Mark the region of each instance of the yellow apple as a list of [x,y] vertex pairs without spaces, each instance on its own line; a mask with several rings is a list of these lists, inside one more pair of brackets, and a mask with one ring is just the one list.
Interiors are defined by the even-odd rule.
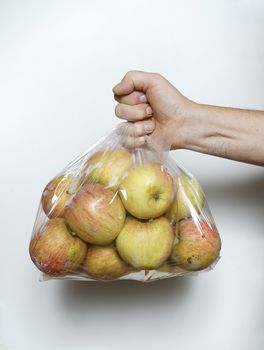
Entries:
[[43,272],[50,275],[62,275],[73,272],[78,268],[83,261],[85,257],[87,249],[87,245],[79,238],[73,236],[66,225],[65,220],[61,218],[55,218],[48,221],[43,228],[32,237],[30,244],[29,250],[31,258],[35,265]]
[[99,183],[113,190],[117,190],[122,179],[127,170],[132,166],[132,158],[131,153],[126,150],[122,149],[119,149],[111,151],[100,151],[95,153],[88,161],[88,170],[87,181]]
[[219,255],[221,247],[221,240],[216,227],[204,220],[199,221],[191,219],[187,219],[181,221],[176,224],[176,236],[174,245],[171,256],[171,261],[183,269],[192,271],[205,269],[215,261]]
[[181,175],[183,176],[178,176],[175,180],[177,187],[177,191],[176,196],[172,204],[167,213],[167,216],[170,220],[175,222],[187,217],[195,216],[196,213],[201,211],[204,204],[204,196],[202,188],[198,182],[195,178],[186,176],[187,175]]
[[48,183],[43,192],[41,200],[43,209],[46,215],[50,218],[54,218],[58,217],[63,218],[65,213],[65,209],[67,201],[69,200],[71,196],[68,191],[72,177],[69,175],[62,175],[55,178]]
[[99,279],[116,279],[128,273],[129,269],[125,262],[121,260],[114,246],[110,245],[111,246],[90,246],[88,249],[87,254],[84,260],[83,264],[83,268],[86,273],[90,276]]
[[146,163],[141,165],[136,166],[129,171],[127,176],[125,177],[120,186],[119,193],[122,201],[127,211],[137,218],[144,219],[157,218],[166,212],[173,201],[174,195],[174,191],[173,180],[165,167],[158,163]]
[[169,223],[168,219],[164,217],[159,217],[161,218],[151,220],[147,222],[142,222],[133,218],[127,218],[126,222],[122,230],[116,240],[116,246],[119,253],[123,260],[137,269],[155,269],[161,265],[168,258],[171,253],[174,237],[173,230]]
[[91,184],[89,183],[82,186],[82,187],[75,195],[67,207],[65,213],[65,219],[73,231],[83,240],[96,245],[106,245],[112,242],[120,232],[125,222],[125,210],[119,197],[118,194],[109,189],[105,188],[99,184]]

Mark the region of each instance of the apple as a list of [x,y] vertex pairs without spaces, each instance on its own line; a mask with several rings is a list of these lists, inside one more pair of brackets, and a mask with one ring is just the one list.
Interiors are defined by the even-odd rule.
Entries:
[[177,177],[175,181],[177,185],[177,193],[175,199],[172,204],[168,211],[167,216],[170,220],[174,222],[179,221],[184,218],[187,218],[195,215],[195,214],[200,212],[204,204],[204,196],[203,191],[200,185],[196,179],[185,175],[182,175]]
[[173,244],[174,237],[173,230],[169,223],[168,219],[164,217],[160,217],[146,222],[143,222],[133,218],[127,218],[126,222],[122,230],[116,240],[116,246],[119,253],[123,260],[137,269],[155,269],[158,267],[170,256]]
[[120,232],[125,222],[125,210],[119,197],[118,194],[109,189],[105,188],[99,184],[85,184],[75,195],[67,207],[65,213],[65,217],[67,222],[73,231],[83,240],[96,245],[106,245],[112,242]]
[[83,263],[83,268],[86,273],[90,276],[99,279],[115,279],[120,277],[128,273],[129,269],[127,265],[122,261],[113,245],[109,246],[90,246],[88,249],[87,254]]
[[173,180],[165,167],[158,163],[151,162],[136,166],[129,171],[127,176],[125,177],[120,186],[119,193],[124,206],[128,212],[137,218],[144,219],[157,218],[167,211],[174,197],[174,191]]
[[63,275],[75,271],[84,260],[87,250],[87,245],[77,237],[74,237],[67,226],[65,220],[61,218],[55,218],[48,221],[40,231],[35,234],[31,240],[29,250],[31,258],[35,265],[43,272],[50,275]]
[[211,265],[216,260],[219,255],[221,247],[221,240],[216,227],[204,220],[199,221],[191,219],[187,219],[181,221],[176,224],[176,235],[175,244],[172,251],[171,257],[171,261],[182,268],[188,270],[201,270]]
[[72,177],[68,175],[60,175],[49,182],[43,191],[41,200],[43,209],[45,213],[49,218],[53,218],[58,217],[63,218],[65,213],[65,207],[68,200],[70,199],[71,195],[68,190],[71,182],[72,181]]
[[132,158],[131,153],[124,149],[118,149],[111,151],[99,151],[94,154],[88,161],[88,170],[87,181],[99,183],[113,190],[117,190],[122,179],[127,170],[132,166]]

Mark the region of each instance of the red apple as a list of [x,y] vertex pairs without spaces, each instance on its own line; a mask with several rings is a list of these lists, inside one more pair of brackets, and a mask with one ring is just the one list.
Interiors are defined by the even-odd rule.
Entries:
[[35,265],[43,272],[50,275],[63,275],[75,271],[80,265],[84,259],[87,251],[87,246],[83,241],[78,238],[73,236],[66,225],[65,220],[61,218],[55,218],[48,221],[45,225],[31,240],[29,250],[31,258]]
[[176,235],[175,244],[171,256],[171,260],[177,265],[184,269],[193,271],[204,269],[212,264],[216,260],[219,255],[221,247],[221,240],[216,227],[204,220],[198,221],[190,219],[180,221],[176,225]]
[[58,217],[63,218],[65,213],[65,207],[67,202],[71,196],[68,191],[72,177],[68,175],[62,175],[55,178],[48,183],[43,192],[41,200],[44,212],[49,218],[53,218]]
[[83,263],[83,268],[86,273],[90,276],[99,279],[116,279],[128,273],[129,269],[127,265],[122,261],[117,252],[114,246],[89,246],[86,257]]
[[112,242],[120,232],[124,224],[125,218],[125,210],[117,193],[115,193],[99,184],[85,184],[76,194],[69,205],[66,209],[65,216],[67,222],[73,231],[83,240],[96,245],[106,245]]

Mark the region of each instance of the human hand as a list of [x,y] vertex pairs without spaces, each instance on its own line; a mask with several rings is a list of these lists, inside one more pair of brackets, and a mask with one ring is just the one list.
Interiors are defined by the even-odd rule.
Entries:
[[136,71],[130,71],[124,77],[120,83],[113,88],[117,104],[115,112],[119,118],[127,120],[127,134],[125,140],[126,145],[132,147],[138,147],[144,144],[148,140],[147,136],[155,143],[166,149],[177,149],[181,148],[258,165],[264,165],[264,145],[263,141],[264,119],[264,111],[245,110],[236,108],[229,108],[195,103],[184,96],[169,82],[159,74]]
[[118,103],[115,109],[116,116],[131,123],[127,124],[128,135],[126,143],[135,147],[143,145],[146,141],[146,135],[150,136],[151,140],[161,145],[166,148],[176,149],[177,148],[184,148],[184,138],[183,127],[186,118],[191,115],[191,111],[194,107],[195,103],[191,101],[184,96],[168,81],[161,75],[154,73],[149,73],[138,71],[130,71],[124,77],[121,82],[113,88],[115,98]]

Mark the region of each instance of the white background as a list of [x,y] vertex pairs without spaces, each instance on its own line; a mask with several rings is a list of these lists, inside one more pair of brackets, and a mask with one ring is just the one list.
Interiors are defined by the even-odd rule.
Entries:
[[259,350],[264,348],[264,175],[263,168],[216,158],[187,151],[174,151],[173,156],[199,179],[203,186],[222,237],[223,244],[221,260],[213,271],[194,277],[183,277],[146,284],[134,282],[96,283],[61,281],[38,282],[39,273],[29,259],[28,244],[41,192],[47,181],[78,154],[92,144],[118,122],[113,113],[114,103],[111,89],[128,69],[136,69],[161,72],[186,95],[198,102],[222,105],[264,109],[264,6],[262,0],[154,1],[23,1],[1,0],[0,5],[0,120],[1,180],[0,193],[0,350],[69,350],[140,349]]

